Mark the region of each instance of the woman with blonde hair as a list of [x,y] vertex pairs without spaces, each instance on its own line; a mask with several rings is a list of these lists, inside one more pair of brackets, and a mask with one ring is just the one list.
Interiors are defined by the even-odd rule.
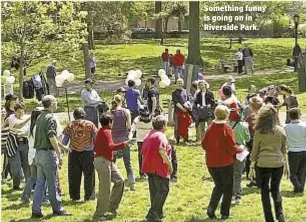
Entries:
[[[123,99],[123,97],[119,95],[115,95],[112,104],[111,114],[113,119],[113,125],[111,130],[112,136],[114,143],[119,143],[128,141],[129,129],[130,131],[131,125],[131,115],[129,110],[122,107]],[[124,148],[123,153],[123,159],[127,175],[131,190],[134,190],[135,177],[131,166],[130,148],[127,143],[125,150]]]
[[[259,110],[263,105],[263,99],[258,96],[257,96],[249,99],[249,103],[250,113],[245,120],[248,123],[250,135],[250,140],[247,144],[247,146],[249,150],[250,154],[252,151],[253,140],[254,134],[254,127],[256,116]],[[247,179],[250,179],[251,181],[247,186],[250,187],[255,186],[257,185],[259,187],[258,177],[256,182],[257,183],[253,182],[253,178],[251,178],[249,177],[250,169],[251,160],[250,162],[250,156],[249,154],[246,160],[246,175]]]
[[210,174],[213,179],[215,186],[212,192],[211,197],[207,211],[207,214],[210,219],[216,219],[215,211],[222,196],[223,196],[221,207],[221,219],[225,220],[230,217],[230,211],[231,201],[233,189],[234,162],[235,160],[234,156],[238,153],[244,151],[236,144],[233,130],[227,123],[229,117],[230,111],[226,106],[222,105],[218,105],[214,112],[215,118],[210,126],[206,132],[202,141],[202,146],[206,153],[206,163]]
[[285,174],[288,174],[287,158],[286,139],[285,130],[277,124],[277,110],[271,105],[266,105],[260,109],[256,118],[254,130],[255,129],[252,153],[251,154],[251,176],[255,175],[254,167],[257,166],[260,183],[262,204],[264,212],[265,220],[266,222],[270,222],[274,221],[271,208],[270,197],[270,190],[274,201],[274,205],[276,217],[279,222],[285,221],[283,213],[282,202],[280,191],[280,182],[285,168]]

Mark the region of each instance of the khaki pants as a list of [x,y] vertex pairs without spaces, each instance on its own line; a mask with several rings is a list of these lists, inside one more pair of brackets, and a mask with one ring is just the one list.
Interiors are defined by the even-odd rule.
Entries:
[[197,129],[198,138],[201,142],[205,134],[206,130],[211,123],[212,120],[210,119],[206,121],[200,121],[197,128]]
[[[104,215],[108,211],[117,210],[122,198],[123,193],[124,189],[124,180],[122,176],[118,170],[113,162],[108,160],[103,157],[98,157],[94,159],[94,166],[98,174],[99,182],[99,190],[95,215],[96,217],[100,217]],[[111,182],[115,183],[114,184],[112,190],[110,190]]]
[[59,90],[56,85],[55,78],[47,78],[47,83],[49,87],[49,94],[54,96],[57,97],[59,96]]

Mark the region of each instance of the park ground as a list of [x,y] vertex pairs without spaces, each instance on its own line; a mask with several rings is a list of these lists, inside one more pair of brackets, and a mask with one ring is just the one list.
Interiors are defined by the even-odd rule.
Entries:
[[[205,214],[213,185],[206,167],[204,152],[199,145],[191,146],[182,144],[177,146],[177,151],[179,168],[178,172],[179,178],[178,183],[171,183],[169,195],[164,208],[166,216],[165,222],[190,222],[209,221]],[[156,75],[160,65],[159,55],[167,46],[172,53],[179,47],[185,55],[187,51],[187,39],[168,39],[165,46],[158,45],[158,41],[146,40],[134,42],[130,44],[96,45],[95,55],[99,61],[97,71],[98,82],[96,86],[101,97],[109,102],[117,86],[122,86],[125,78],[124,73],[130,69],[139,68],[143,71],[145,77]],[[247,41],[254,50],[256,74],[252,76],[245,76],[237,78],[238,98],[243,100],[247,92],[248,87],[253,84],[260,88],[272,84],[285,84],[291,86],[298,98],[304,114],[306,110],[306,93],[298,93],[298,80],[297,73],[291,73],[284,71],[286,59],[291,57],[293,43],[292,39],[251,39]],[[218,68],[218,59],[232,56],[240,45],[235,45],[229,51],[226,39],[202,39],[201,44],[201,53],[205,63],[204,74],[210,84],[211,90],[216,91],[225,80],[227,75],[221,74]],[[142,221],[149,207],[149,195],[147,181],[141,181],[136,184],[136,192],[131,192],[126,186],[120,209],[120,215],[112,221],[118,222],[127,221]],[[70,217],[51,217],[52,211],[50,206],[43,206],[43,212],[46,216],[45,221],[93,221],[92,216],[95,209],[95,201],[74,203],[69,200],[67,174],[67,158],[65,156],[60,176],[61,183],[64,191],[63,202],[65,208],[74,214]],[[245,188],[247,182],[244,177],[243,182],[244,193],[242,206],[232,206],[233,221],[246,222],[264,222],[259,190],[252,188]],[[20,204],[21,191],[13,192],[9,184],[3,184],[2,189],[2,221],[22,222],[31,220],[31,206]],[[82,52],[67,56],[65,60],[58,61],[59,70],[67,67],[70,72],[76,74],[76,80],[68,86],[68,98],[71,110],[81,105],[79,93],[83,85],[84,74]],[[283,203],[286,221],[293,222],[306,222],[306,197],[297,196],[292,193],[292,187],[289,179],[283,178],[281,188],[283,196]],[[132,165],[135,175],[138,175],[137,148],[135,143],[131,147]],[[160,90],[161,100],[170,98],[170,92],[174,89],[174,85],[168,88]],[[27,73],[35,73],[50,62],[46,60],[29,69]],[[62,90],[59,100],[59,112],[66,111],[65,105],[66,101]],[[35,99],[25,101],[28,112],[37,104]],[[123,176],[126,177],[122,158],[116,162]],[[173,128],[169,126],[167,134],[171,137],[173,133]],[[300,40],[301,47],[305,48],[306,40]],[[193,137],[195,132],[191,130]],[[217,215],[221,216],[218,210]]]

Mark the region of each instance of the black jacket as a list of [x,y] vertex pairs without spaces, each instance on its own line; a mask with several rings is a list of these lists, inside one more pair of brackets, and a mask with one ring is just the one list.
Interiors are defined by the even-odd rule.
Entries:
[[[205,101],[206,105],[210,104],[212,109],[214,109],[216,105],[214,97],[214,94],[209,90],[207,90],[205,94]],[[198,103],[202,108],[202,91],[201,91],[196,94],[196,98],[194,103],[197,107]]]

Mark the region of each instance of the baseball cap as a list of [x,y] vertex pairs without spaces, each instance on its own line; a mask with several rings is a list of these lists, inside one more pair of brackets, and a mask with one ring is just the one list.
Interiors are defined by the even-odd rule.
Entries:
[[18,98],[16,95],[12,94],[9,94],[5,96],[5,100],[8,101],[14,100]]
[[85,83],[86,84],[91,83],[95,83],[93,82],[95,81],[89,78],[88,78],[84,81]]
[[120,93],[126,92],[126,89],[123,87],[119,87],[121,88],[117,89],[118,90],[115,92]]

